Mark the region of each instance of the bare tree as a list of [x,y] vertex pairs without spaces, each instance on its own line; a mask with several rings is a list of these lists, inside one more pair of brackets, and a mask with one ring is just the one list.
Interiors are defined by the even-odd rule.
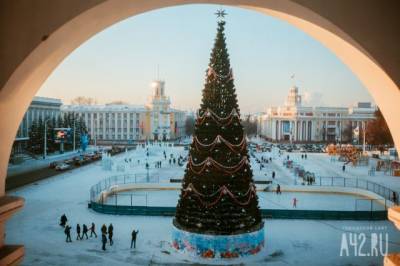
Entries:
[[367,123],[366,132],[366,139],[368,143],[368,144],[377,145],[387,145],[385,144],[393,145],[393,139],[390,132],[386,122],[379,108],[375,113],[375,119]]
[[126,102],[121,100],[118,100],[114,101],[107,103],[109,105],[124,105],[129,103]]
[[79,96],[71,100],[71,104],[76,105],[93,105],[97,104],[97,100],[93,98],[89,97],[81,96]]

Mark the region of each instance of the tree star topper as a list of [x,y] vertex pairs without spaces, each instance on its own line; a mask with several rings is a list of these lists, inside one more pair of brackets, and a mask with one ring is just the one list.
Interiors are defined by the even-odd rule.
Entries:
[[223,9],[219,9],[215,14],[217,17],[218,18],[224,19],[224,18],[227,14],[225,10]]

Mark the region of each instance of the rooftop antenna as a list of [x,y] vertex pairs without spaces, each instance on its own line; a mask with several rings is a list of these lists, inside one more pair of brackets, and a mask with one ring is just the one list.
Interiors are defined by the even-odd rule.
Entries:
[[292,74],[291,77],[293,86],[295,86],[295,74]]

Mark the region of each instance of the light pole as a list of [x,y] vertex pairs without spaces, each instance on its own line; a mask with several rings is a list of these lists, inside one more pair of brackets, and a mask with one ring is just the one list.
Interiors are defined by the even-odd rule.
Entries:
[[46,119],[44,122],[44,146],[43,159],[46,159],[47,153],[47,122],[51,119]]
[[75,118],[74,116],[73,125],[73,149],[74,153],[76,149],[76,145],[75,142],[76,144],[75,139]]
[[363,121],[362,126],[363,124],[363,155],[365,154],[366,150],[365,151],[366,147],[366,134],[365,130],[366,132],[366,127],[365,123],[367,122]]

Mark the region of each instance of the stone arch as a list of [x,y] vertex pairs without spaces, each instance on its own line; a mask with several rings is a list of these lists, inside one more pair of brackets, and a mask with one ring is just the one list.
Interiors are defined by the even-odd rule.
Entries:
[[[177,5],[195,3],[205,3],[223,4],[250,9],[284,20],[314,37],[336,54],[358,77],[369,91],[384,115],[398,149],[400,148],[400,127],[398,120],[400,113],[400,95],[399,86],[400,82],[399,51],[397,47],[399,35],[397,12],[400,2],[390,0],[383,4],[378,1],[369,1],[360,6],[358,1],[327,1],[322,4],[318,1],[306,0],[153,0],[122,1],[118,0],[98,0],[82,1],[78,0],[62,1],[44,0],[42,1],[1,1],[0,6],[0,33],[3,39],[0,45],[0,60],[3,66],[0,72],[0,142],[0,195],[4,195],[6,173],[11,147],[20,122],[31,100],[42,84],[57,66],[76,48],[95,34],[124,19],[154,9]],[[2,217],[7,217],[16,209],[22,205],[21,201],[14,199],[0,205],[8,206]],[[4,231],[1,224],[0,231]]]

